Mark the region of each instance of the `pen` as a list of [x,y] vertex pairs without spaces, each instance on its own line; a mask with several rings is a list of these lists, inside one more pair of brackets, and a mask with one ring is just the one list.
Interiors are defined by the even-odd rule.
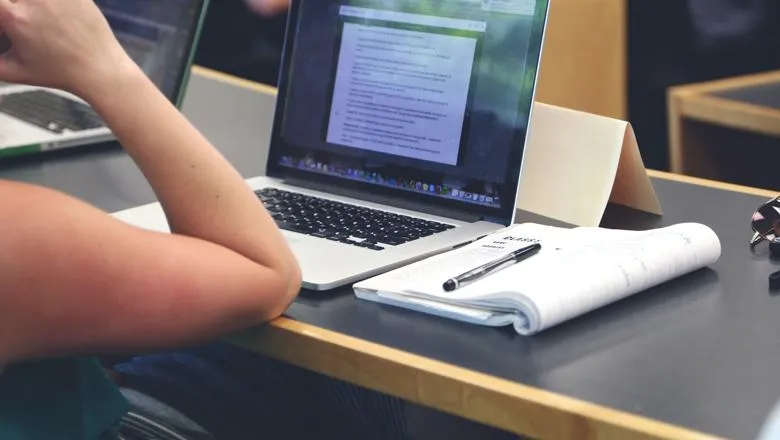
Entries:
[[512,252],[498,259],[471,270],[455,277],[451,278],[444,282],[443,287],[445,291],[452,291],[467,284],[477,280],[495,271],[508,263],[517,263],[526,259],[532,256],[541,250],[541,244],[536,243]]

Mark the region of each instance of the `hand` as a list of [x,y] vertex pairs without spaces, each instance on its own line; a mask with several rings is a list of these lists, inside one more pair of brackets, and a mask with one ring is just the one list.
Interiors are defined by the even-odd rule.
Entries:
[[291,0],[244,0],[248,7],[260,15],[269,16],[285,11],[289,8]]
[[92,0],[0,0],[0,29],[10,41],[11,48],[0,56],[0,81],[20,83],[64,89],[80,95],[91,87],[95,87],[117,73],[119,66],[127,65],[129,57],[115,38],[104,16]]

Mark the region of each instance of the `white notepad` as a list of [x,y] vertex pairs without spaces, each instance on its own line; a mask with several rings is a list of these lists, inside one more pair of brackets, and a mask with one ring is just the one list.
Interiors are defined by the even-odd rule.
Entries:
[[[578,316],[675,278],[715,263],[721,255],[721,244],[716,234],[706,225],[687,223],[646,231],[630,231],[588,227],[569,229],[527,223],[513,226],[462,248],[415,263],[355,284],[354,291],[359,298],[482,325],[495,326],[513,325],[517,332],[524,335],[532,335]],[[534,242],[542,243],[542,250],[535,255],[451,292],[443,290],[444,281]]]

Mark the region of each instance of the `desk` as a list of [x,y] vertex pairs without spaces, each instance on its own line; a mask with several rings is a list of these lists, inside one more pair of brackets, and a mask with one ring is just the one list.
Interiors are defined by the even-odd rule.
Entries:
[[669,145],[671,172],[762,187],[780,188],[780,179],[775,161],[765,159],[775,157],[780,146],[780,70],[670,88],[668,93]]
[[[659,220],[614,210],[606,223],[627,228],[659,226],[684,221],[709,223],[723,240],[724,256],[716,265],[550,330],[536,337],[524,338],[505,330],[473,326],[356,300],[348,288],[325,294],[304,293],[285,318],[233,338],[244,347],[320,372],[511,431],[547,439],[703,439],[717,437],[753,439],[771,407],[780,397],[780,298],[768,295],[766,276],[777,267],[762,250],[755,256],[747,249],[749,215],[770,193],[656,173],[652,177],[667,214]],[[262,172],[273,97],[268,89],[196,68],[184,110],[245,176]],[[118,148],[57,152],[45,158],[19,160],[0,166],[0,178],[12,178],[58,188],[111,211],[154,200],[154,196],[128,157]]]

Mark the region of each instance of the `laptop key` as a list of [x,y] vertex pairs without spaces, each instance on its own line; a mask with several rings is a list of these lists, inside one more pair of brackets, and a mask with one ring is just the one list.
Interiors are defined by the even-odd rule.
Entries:
[[343,203],[281,190],[270,188],[256,191],[257,198],[267,209],[281,229],[344,243],[363,248],[379,251],[453,228],[455,226]]
[[311,233],[312,236],[322,238],[327,238],[333,235],[333,232],[328,230],[319,229]]
[[300,225],[283,221],[276,221],[277,225],[280,229],[304,234],[308,234],[311,232],[308,228],[302,227]]
[[77,131],[103,127],[104,123],[91,107],[81,102],[45,90],[37,89],[4,95],[0,103],[0,112],[24,121],[54,133],[60,134],[66,130]]
[[391,246],[395,246],[400,245],[406,242],[406,240],[397,238],[383,238],[385,239],[377,240],[381,243]]

